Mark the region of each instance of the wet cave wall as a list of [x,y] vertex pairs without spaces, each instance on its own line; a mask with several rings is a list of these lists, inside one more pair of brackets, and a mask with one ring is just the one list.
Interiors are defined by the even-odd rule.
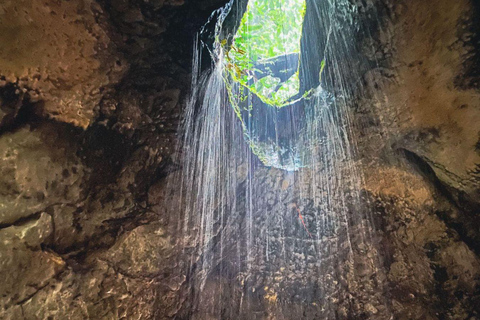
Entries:
[[169,167],[175,167],[171,161],[179,118],[189,90],[193,34],[223,2],[217,1],[61,1],[2,1],[0,5],[1,80],[0,137],[1,160],[0,224],[1,228],[0,273],[2,277],[0,319],[155,319],[174,314],[159,305],[171,305],[178,279],[165,280],[170,270],[175,268],[167,257],[176,254],[171,235],[163,231],[163,212],[167,204],[157,196]]
[[[0,7],[0,261],[0,316],[4,319],[188,319],[189,292],[182,257],[184,251],[172,225],[178,223],[180,208],[167,188],[168,175],[178,170],[181,155],[175,154],[176,132],[189,92],[193,34],[224,1],[104,0],[24,0],[1,2]],[[364,176],[361,186],[362,199],[372,210],[372,228],[380,253],[364,246],[354,249],[364,255],[382,255],[382,291],[380,295],[369,290],[374,267],[359,259],[352,267],[358,277],[328,301],[339,319],[386,319],[386,308],[398,319],[478,319],[480,311],[480,199],[480,50],[480,5],[474,1],[352,1],[370,28],[356,39],[358,49],[368,62],[368,68],[362,72],[355,98],[351,104],[357,148],[357,162]],[[308,273],[290,269],[270,273],[258,267],[255,313],[257,319],[292,319],[301,314],[315,318],[311,301],[278,291],[278,284],[286,285],[292,281],[308,281]],[[299,200],[289,189],[289,174],[276,169],[259,168],[255,175],[260,197],[280,213],[294,202],[307,209],[308,199]],[[236,297],[234,280],[213,276],[204,290],[218,290],[216,283],[222,283],[227,297]],[[204,301],[203,319],[218,318],[222,315],[209,313],[209,301]],[[269,194],[266,185],[285,191],[287,195]],[[275,306],[286,301],[290,315]],[[253,318],[232,312],[228,318]],[[336,286],[327,273],[325,285]],[[259,229],[266,221],[255,222]]]

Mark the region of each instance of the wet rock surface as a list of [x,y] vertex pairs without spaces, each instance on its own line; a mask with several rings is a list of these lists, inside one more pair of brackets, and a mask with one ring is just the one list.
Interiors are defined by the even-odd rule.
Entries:
[[[191,247],[186,248],[173,227],[181,216],[167,187],[165,176],[176,168],[172,163],[178,122],[189,89],[192,34],[223,1],[147,1],[87,0],[53,1],[22,0],[0,3],[0,41],[5,45],[0,51],[0,228],[0,319],[188,319],[189,296],[185,261]],[[291,225],[280,227],[273,216],[267,222],[259,212],[255,225],[258,230],[271,225],[269,265],[252,264],[253,276],[248,279],[241,266],[228,266],[207,280],[205,291],[225,290],[225,299],[238,302],[245,283],[256,290],[247,296],[257,319],[292,319],[303,313],[307,320],[331,311],[339,319],[385,319],[388,310],[398,319],[480,319],[480,235],[478,222],[480,183],[478,60],[478,5],[473,1],[377,1],[359,5],[367,11],[376,6],[381,27],[371,29],[373,37],[358,40],[373,65],[363,77],[364,86],[352,108],[358,147],[358,166],[365,177],[360,189],[362,203],[370,209],[376,246],[368,247],[358,240],[353,258],[335,249],[346,239],[335,240],[333,229],[328,227],[321,243],[314,244],[297,218],[294,203],[302,211],[309,226],[313,199],[304,199],[288,190],[292,182],[279,170],[259,169],[257,173],[258,208],[265,206],[278,213],[278,219],[291,219]],[[319,277],[330,295],[327,306],[316,305],[320,292],[308,297]],[[375,255],[382,257],[382,291],[372,290]],[[322,263],[307,249],[317,245],[336,258]],[[207,319],[219,317],[208,299],[197,312]],[[233,309],[223,313],[230,319],[254,319]],[[263,262],[266,243],[260,241],[253,252]],[[279,246],[285,244],[290,263],[282,266]],[[242,228],[222,231],[228,245],[228,236]],[[243,212],[232,213],[231,219],[241,219]],[[296,269],[307,261],[307,270]],[[269,194],[272,187],[282,192]]]
[[0,13],[2,20],[0,33],[3,47],[0,57],[0,67],[2,71],[2,86],[12,83],[18,87],[18,91],[28,95],[31,102],[41,102],[41,112],[45,115],[63,122],[68,122],[86,128],[94,119],[96,110],[104,91],[112,87],[119,81],[124,70],[122,57],[118,54],[114,43],[109,36],[108,24],[105,23],[102,9],[95,1],[71,1],[67,2],[49,1],[6,1],[0,7]]
[[80,194],[82,181],[85,175],[85,171],[80,159],[76,156],[70,143],[60,136],[61,133],[45,126],[32,129],[27,126],[21,128],[16,131],[3,134],[0,139],[0,147],[2,151],[1,160],[1,182],[2,190],[1,195],[0,224],[7,225],[28,217],[33,214],[40,212],[57,203],[68,203],[77,200]]
[[148,190],[152,184],[161,185],[176,142],[175,134],[183,104],[189,89],[193,34],[215,9],[222,5],[221,1],[196,2],[170,1],[8,1],[0,4],[0,38],[5,47],[0,50],[0,173],[0,212],[1,272],[2,276],[0,311],[1,319],[159,319],[175,313],[174,297],[184,279],[175,269],[176,264],[170,257],[177,254],[171,234],[160,223],[165,203],[149,201]]

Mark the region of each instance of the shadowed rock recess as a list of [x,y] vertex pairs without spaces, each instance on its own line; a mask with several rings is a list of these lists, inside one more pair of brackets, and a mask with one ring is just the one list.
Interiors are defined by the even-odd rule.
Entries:
[[[176,231],[181,208],[172,207],[176,197],[166,184],[169,175],[178,170],[180,154],[176,154],[177,130],[190,91],[192,51],[195,34],[213,12],[227,1],[219,0],[0,0],[0,280],[0,319],[190,319],[188,277],[181,259],[186,252]],[[361,199],[371,207],[372,229],[381,252],[359,247],[366,256],[381,254],[386,287],[381,298],[370,296],[367,280],[343,286],[327,308],[336,308],[337,319],[384,319],[387,307],[397,319],[480,319],[480,4],[474,0],[386,0],[350,1],[369,26],[353,40],[365,61],[355,100],[350,103],[357,146],[355,159],[364,177],[361,186]],[[289,292],[290,314],[277,315],[276,303],[283,303],[275,290],[273,278],[291,279],[310,276],[295,269],[273,274],[254,265],[252,278],[263,280],[255,293],[258,301],[250,317],[228,309],[221,315],[205,313],[204,319],[317,319],[308,311],[313,302],[298,296],[301,292]],[[268,194],[266,185],[286,191],[289,186],[287,173],[271,168],[260,168],[254,173],[259,199],[284,215],[295,201],[308,216],[309,201]],[[225,299],[236,299],[234,280],[213,276],[205,285],[207,292],[212,281],[225,283]],[[368,264],[356,260],[355,272],[368,279],[373,271]],[[260,229],[265,221],[256,221],[254,225]],[[212,300],[201,305],[207,311]]]

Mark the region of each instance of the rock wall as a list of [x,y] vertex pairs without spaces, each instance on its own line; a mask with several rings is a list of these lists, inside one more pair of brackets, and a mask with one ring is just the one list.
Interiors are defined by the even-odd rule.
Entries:
[[105,91],[110,89],[120,80],[126,64],[109,35],[110,29],[102,14],[102,8],[93,1],[74,1],[64,2],[27,0],[25,1],[6,1],[0,6],[1,28],[0,33],[3,46],[1,54],[0,68],[2,72],[2,87],[9,84],[15,87],[19,95],[33,103],[42,102],[41,111],[43,115],[64,122],[87,128],[95,117],[95,111]]
[[[192,34],[223,1],[70,0],[24,0],[2,2],[0,11],[0,77],[0,276],[0,316],[5,319],[163,319],[180,318],[188,302],[179,241],[171,227],[176,222],[164,177],[177,167],[172,161],[178,124],[189,87]],[[374,225],[384,262],[386,278],[385,298],[396,319],[480,319],[480,235],[478,222],[480,183],[480,152],[479,65],[480,9],[476,1],[384,1],[358,3],[365,12],[376,8],[371,37],[360,38],[360,44],[372,67],[363,76],[363,87],[352,107],[358,147],[358,162],[366,179],[362,187],[363,200],[373,208]],[[352,285],[342,298],[344,309],[338,319],[383,319],[381,299],[368,303],[368,292]],[[275,316],[275,302],[282,297],[274,291],[274,275],[263,276],[258,294],[270,312],[261,319]],[[303,301],[294,300],[292,310],[301,309]]]
[[398,319],[474,319],[478,317],[479,282],[478,199],[479,186],[478,167],[480,163],[478,148],[480,110],[478,106],[479,90],[476,69],[478,65],[478,5],[473,1],[460,1],[453,3],[443,1],[415,2],[398,2],[384,7],[390,18],[383,23],[372,42],[365,43],[365,53],[377,65],[364,75],[368,94],[361,98],[355,110],[359,142],[359,149],[366,178],[364,190],[375,209],[375,217],[384,252],[393,310]]
[[0,288],[0,319],[157,319],[172,311],[153,306],[172,306],[172,293],[181,279],[167,280],[168,270],[175,268],[166,257],[175,253],[170,234],[166,233],[163,213],[166,204],[153,193],[161,187],[174,149],[179,116],[189,89],[193,35],[212,11],[224,3],[217,1],[88,1],[46,1],[27,0],[1,2],[0,7],[0,42],[4,44],[0,50],[0,273],[4,280]]

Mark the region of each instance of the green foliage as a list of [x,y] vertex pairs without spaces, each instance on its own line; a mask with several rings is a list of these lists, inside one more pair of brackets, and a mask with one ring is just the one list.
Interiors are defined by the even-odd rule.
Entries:
[[300,52],[300,41],[304,16],[306,8],[305,0],[250,0],[247,8],[231,47],[226,49],[226,40],[222,44],[226,52],[226,69],[229,74],[229,79],[248,89],[246,93],[256,94],[263,102],[273,106],[280,107],[286,104],[290,98],[297,94],[299,90],[299,83],[298,70],[288,79],[282,83],[276,75],[259,71],[255,66],[269,59],[288,54]]
[[296,52],[300,52],[300,40],[305,10],[305,0],[250,0],[248,6],[247,11],[242,19],[241,24],[235,37],[234,44],[237,48],[241,49],[246,52],[252,61],[271,58],[279,55]]
[[322,79],[322,75],[325,68],[325,67],[326,62],[324,58],[321,62],[321,66],[319,74],[319,79],[321,84]]
[[[294,96],[298,96],[300,88],[299,71],[292,68],[280,72],[272,70],[278,57],[284,57],[290,54],[300,53],[300,42],[306,7],[306,0],[250,0],[245,14],[231,45],[224,39],[220,44],[224,54],[223,64],[225,68],[224,77],[230,103],[240,121],[246,138],[252,151],[263,163],[268,164],[276,161],[271,155],[284,154],[279,146],[259,141],[249,134],[246,121],[252,114],[252,95],[257,96],[263,103],[279,108],[292,102]],[[314,90],[299,94],[300,98],[308,98]],[[296,55],[289,55],[294,59]],[[324,65],[322,61],[322,72]]]

